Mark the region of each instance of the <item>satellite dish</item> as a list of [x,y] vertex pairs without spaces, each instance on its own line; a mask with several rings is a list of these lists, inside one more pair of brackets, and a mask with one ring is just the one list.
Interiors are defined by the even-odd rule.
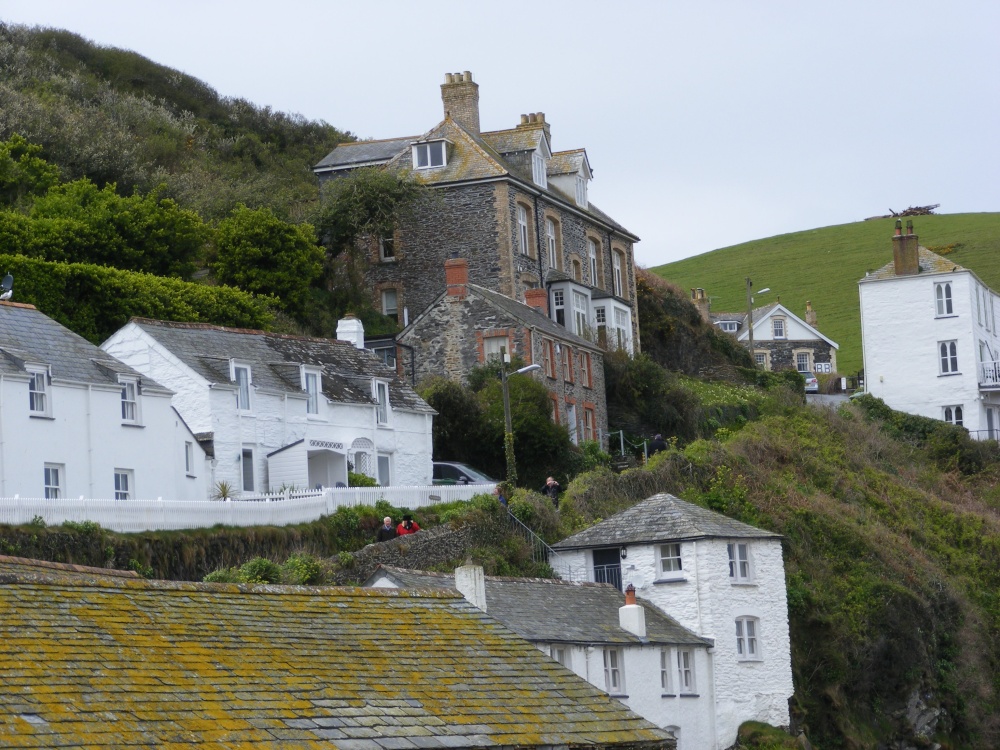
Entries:
[[0,300],[5,301],[10,299],[12,295],[13,277],[11,274],[7,274],[0,284]]

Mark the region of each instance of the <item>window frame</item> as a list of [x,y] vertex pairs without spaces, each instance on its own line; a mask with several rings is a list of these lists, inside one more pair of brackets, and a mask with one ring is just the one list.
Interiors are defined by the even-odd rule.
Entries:
[[587,180],[583,176],[578,174],[576,178],[575,195],[577,205],[584,208],[588,208]]
[[[448,162],[448,155],[447,140],[442,139],[433,140],[412,144],[412,161],[414,170],[428,170],[441,168],[447,166]],[[434,163],[434,156],[440,156],[440,163]],[[439,148],[440,154],[433,153]],[[422,159],[425,163],[421,164]]]
[[65,492],[65,465],[47,462],[43,464],[43,495],[45,499],[61,499]]
[[397,259],[395,248],[395,238],[392,236],[386,237],[381,235],[378,239],[379,261],[383,263],[394,263]]
[[775,340],[787,340],[787,322],[785,318],[781,317],[775,317],[771,319],[772,329],[772,338]]
[[[383,315],[392,319],[399,325],[400,321],[399,310],[399,290],[395,287],[387,287],[380,290],[380,294],[379,299],[381,312]],[[387,302],[391,294],[393,305],[391,309]]]
[[947,340],[938,342],[938,350],[939,372],[939,376],[948,376],[960,374],[958,367],[957,354],[957,340]]
[[631,348],[631,334],[629,317],[627,312],[617,307],[614,307],[614,321],[615,341],[618,349],[629,351]]
[[380,426],[385,426],[389,424],[391,411],[389,392],[389,385],[387,381],[378,379],[373,379],[372,384],[372,396],[375,403],[376,424]]
[[562,645],[550,644],[549,651],[550,658],[565,667],[571,669],[572,658],[571,657],[571,648],[567,645]]
[[[796,350],[794,353],[796,367],[796,371],[800,373],[812,373],[814,366],[812,352],[808,350]],[[804,360],[805,370],[801,366],[803,358]]]
[[516,203],[517,211],[518,237],[521,247],[521,255],[531,257],[532,255],[532,248],[530,240],[528,209],[524,204]]
[[622,254],[618,249],[613,249],[612,254],[613,284],[613,293],[620,298],[624,298],[623,291],[623,261]]
[[554,269],[561,270],[561,266],[558,255],[558,243],[557,239],[558,233],[556,220],[551,217],[546,217],[545,223],[547,258],[549,268]]
[[542,338],[543,358],[543,367],[546,377],[556,379],[555,359],[554,342],[550,339]]
[[[319,398],[322,388],[322,375],[321,371],[315,368],[302,367],[302,389],[307,394],[306,411],[307,415],[319,416]],[[310,381],[312,381],[312,388],[310,388]]]
[[[253,403],[252,394],[252,370],[250,365],[232,360],[231,363],[231,379],[236,385],[236,394],[235,392],[237,412],[248,413],[252,412]],[[241,373],[245,373],[245,382],[241,382],[240,377]]]
[[678,542],[670,542],[657,545],[656,551],[657,557],[657,580],[674,580],[686,578],[683,562],[682,544]]
[[511,354],[511,349],[509,336],[499,334],[497,335],[483,336],[483,361],[488,362],[495,358],[509,363]]
[[942,408],[942,419],[947,423],[959,426],[964,426],[964,410],[963,405],[959,404],[960,405],[949,405]]
[[677,648],[676,653],[677,687],[677,694],[682,695],[697,695],[697,686],[695,664],[695,656],[694,649],[686,648]]
[[[139,397],[140,392],[138,379],[129,377],[119,377],[119,383],[122,387],[121,394],[121,420],[123,424],[136,425],[141,424],[141,415]],[[131,411],[131,416],[127,416],[129,411]]]
[[738,330],[738,321],[730,321],[719,321],[717,324],[720,330],[727,333],[736,333]]
[[583,410],[584,422],[583,428],[585,441],[592,441],[596,440],[596,421],[595,410],[590,407],[584,406]]
[[184,446],[185,470],[185,474],[188,476],[195,476],[194,471],[194,446],[192,441],[185,441]]
[[[729,576],[731,584],[738,585],[754,584],[754,575],[753,556],[750,541],[744,541],[734,540],[727,543],[727,550],[729,565]],[[744,557],[740,557],[741,547],[745,553]]]
[[593,388],[593,374],[591,352],[581,351],[580,354],[580,360],[581,378],[583,386],[587,388]]
[[543,188],[547,188],[547,169],[545,157],[537,148],[532,154],[532,179],[535,184]]
[[597,241],[591,237],[587,237],[587,248],[590,272],[590,282],[592,286],[598,287],[598,262],[597,258],[598,254],[597,245]]
[[763,658],[760,646],[760,618],[752,615],[741,615],[735,619],[736,641],[736,656],[738,661],[761,661]]
[[588,329],[590,325],[589,320],[589,300],[586,294],[574,289],[571,292],[571,298],[574,326],[574,333],[578,336],[585,337]]
[[114,499],[126,501],[134,499],[135,489],[134,470],[130,469],[114,468]]
[[376,455],[376,473],[380,486],[391,486],[392,464],[390,453],[378,452]]
[[256,482],[254,451],[253,446],[243,446],[241,450],[240,459],[240,486],[242,492],[255,492]]
[[606,692],[610,695],[625,695],[624,653],[621,648],[606,647],[602,648],[605,678],[605,686]]
[[50,383],[48,368],[27,366],[26,370],[29,376],[28,387],[29,415],[37,417],[51,417],[51,394],[48,387]]
[[660,668],[661,690],[664,695],[673,695],[675,694],[672,688],[673,684],[673,679],[672,653],[670,648],[660,648]]
[[573,352],[571,347],[562,343],[560,355],[560,364],[562,371],[563,381],[569,383],[574,383],[573,358]]
[[566,328],[566,307],[565,290],[560,288],[551,289],[553,320]]

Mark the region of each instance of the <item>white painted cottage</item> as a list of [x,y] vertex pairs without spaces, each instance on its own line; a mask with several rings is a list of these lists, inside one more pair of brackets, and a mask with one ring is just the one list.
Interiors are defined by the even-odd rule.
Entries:
[[1000,333],[997,328],[997,295],[970,270],[921,246],[909,221],[905,235],[899,220],[893,240],[893,261],[859,280],[865,379],[865,390],[894,409],[963,426],[979,439],[997,439],[1000,428]]
[[141,372],[162,382],[175,392],[174,404],[212,457],[212,487],[224,482],[238,494],[348,484],[348,469],[376,478],[382,486],[431,484],[433,410],[373,353],[363,348],[363,331],[358,320],[344,321],[352,342],[269,333],[203,324],[134,319],[103,343],[102,348]]
[[712,682],[698,688],[710,694],[715,707],[712,742],[700,746],[714,750],[733,745],[740,724],[751,719],[777,726],[787,726],[793,688],[784,568],[780,535],[750,526],[667,494],[658,494],[552,546],[560,557],[549,562],[562,578],[609,582],[617,586],[634,586],[638,596],[653,604],[700,637],[713,641],[712,668],[705,679]]
[[0,301],[0,497],[64,499],[80,497],[102,499],[204,499],[208,486],[208,467],[202,447],[171,403],[173,393],[154,379],[126,365],[29,305]]
[[712,641],[698,636],[650,603],[640,602],[608,584],[485,576],[480,566],[465,566],[450,574],[409,570],[382,565],[363,584],[368,587],[421,589],[454,588],[461,592],[469,601],[582,678],[616,698],[649,721],[670,732],[677,739],[677,750],[702,750],[715,747]]

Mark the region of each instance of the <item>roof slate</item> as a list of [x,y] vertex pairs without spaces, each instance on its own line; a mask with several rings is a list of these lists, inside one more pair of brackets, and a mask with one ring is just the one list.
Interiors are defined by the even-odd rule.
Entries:
[[343,168],[360,165],[384,163],[388,161],[402,150],[408,148],[419,136],[408,137],[380,140],[345,143],[340,144],[314,167],[320,170],[326,168]]
[[371,379],[375,377],[389,381],[390,402],[394,407],[429,413],[434,411],[416,392],[397,377],[396,372],[370,351],[356,348],[351,343],[330,339],[312,338],[195,323],[181,323],[135,318],[132,322],[155,339],[210,383],[230,383],[229,359],[250,365],[252,381],[255,387],[286,393],[302,393],[297,367],[301,364],[322,369],[322,390],[325,396],[335,402],[372,404]]
[[672,748],[665,733],[548,658],[454,593],[393,590],[226,585],[143,581],[85,582],[71,575],[2,572],[0,578],[0,672],[5,676],[0,698],[0,746],[30,748],[246,747],[351,749],[585,746]]
[[[955,262],[933,252],[922,246],[918,246],[918,263],[921,273],[945,273],[969,270]],[[878,280],[894,278],[900,278],[895,272],[895,265],[893,260],[882,267],[866,275],[861,281]]]
[[498,293],[473,284],[468,284],[467,288],[491,304],[499,308],[522,323],[533,327],[552,337],[567,341],[578,347],[583,347],[596,352],[602,351],[598,345],[577,335],[531,306],[527,305]]
[[0,356],[0,374],[24,374],[24,362],[47,365],[53,378],[94,385],[119,385],[118,374],[125,375],[139,379],[145,388],[156,388],[169,392],[153,380],[134,370],[30,305],[0,301],[0,351],[6,356]]
[[[711,646],[713,642],[703,639],[651,604],[642,601],[636,602],[644,608],[647,636],[641,638],[620,626],[619,609],[625,604],[624,595],[614,586],[604,583],[570,582],[552,579],[499,577],[485,576],[487,613],[525,639],[536,642],[556,642],[586,644],[606,643],[615,644],[670,644]],[[455,588],[454,574],[424,572],[381,565],[369,582],[383,572],[400,587],[418,589]]]
[[780,538],[779,534],[754,527],[697,505],[691,504],[665,492],[653,496],[585,530],[552,545],[556,549],[573,549],[630,544],[646,544],[705,538]]

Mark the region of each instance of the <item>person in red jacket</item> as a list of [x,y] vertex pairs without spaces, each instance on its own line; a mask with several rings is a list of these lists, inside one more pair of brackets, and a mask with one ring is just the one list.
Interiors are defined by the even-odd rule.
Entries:
[[402,536],[418,532],[420,529],[419,525],[413,520],[411,515],[405,514],[402,521],[397,527],[397,536]]

